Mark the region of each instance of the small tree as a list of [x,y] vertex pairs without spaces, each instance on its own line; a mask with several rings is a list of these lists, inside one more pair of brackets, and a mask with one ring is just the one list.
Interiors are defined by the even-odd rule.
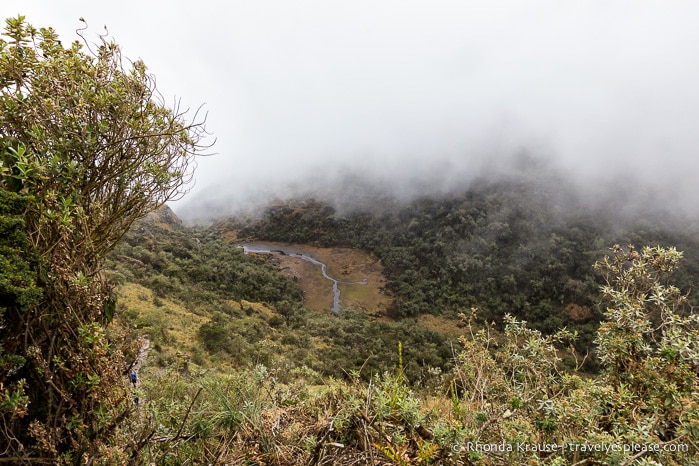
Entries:
[[94,45],[83,38],[65,48],[52,29],[35,29],[21,16],[6,21],[5,40],[0,40],[0,189],[23,197],[26,202],[20,213],[29,250],[35,252],[34,279],[43,293],[37,304],[2,303],[4,313],[0,337],[2,356],[15,355],[14,364],[0,366],[0,397],[16,393],[27,398],[27,409],[12,416],[0,403],[0,454],[14,457],[17,462],[38,456],[83,461],[105,453],[116,426],[128,413],[127,393],[120,382],[122,357],[105,336],[104,327],[111,319],[115,304],[108,281],[101,274],[102,257],[112,249],[134,220],[184,193],[206,130],[196,113],[191,121],[185,120],[186,112],[166,107],[156,90],[155,81],[141,60],[125,65],[118,46],[102,35]]
[[602,364],[606,382],[616,390],[609,398],[607,405],[608,428],[621,435],[645,435],[644,441],[676,442],[682,439],[694,443],[695,449],[699,440],[699,404],[697,400],[699,365],[699,315],[688,309],[686,296],[668,280],[671,273],[679,266],[683,254],[674,248],[646,247],[639,251],[630,245],[626,251],[617,245],[612,248],[614,254],[597,263],[595,267],[604,273],[606,280],[601,292],[609,304],[596,339],[598,355]]

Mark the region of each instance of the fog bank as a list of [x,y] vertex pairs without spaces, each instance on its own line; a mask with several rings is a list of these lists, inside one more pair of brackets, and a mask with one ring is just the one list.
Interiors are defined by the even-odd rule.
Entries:
[[695,128],[699,113],[699,3],[687,0],[529,1],[398,0],[341,2],[322,0],[149,1],[123,0],[117,7],[81,0],[28,0],[7,15],[22,13],[36,26],[54,26],[66,44],[73,40],[82,16],[90,26],[88,33],[104,33],[104,24],[129,59],[141,58],[154,74],[167,103],[174,95],[193,108],[205,102],[217,155],[201,159],[190,194],[172,206],[177,213],[189,219],[225,214],[256,201],[319,189],[327,193],[347,179],[362,180],[354,190],[362,192],[367,179],[399,196],[461,188],[474,178],[518,171],[518,154],[525,153],[559,172],[593,196],[617,177],[640,195],[653,191],[655,199],[692,208],[697,195],[694,178],[699,171],[699,132]]
[[699,29],[695,27],[699,7],[689,2],[506,2],[357,2],[345,6],[311,1],[275,9],[245,7],[252,20],[249,26],[233,33],[232,47],[231,110],[236,123],[217,135],[222,142],[230,137],[233,144],[219,147],[220,155],[202,163],[198,186],[175,210],[187,218],[212,212],[215,216],[259,200],[322,192],[334,197],[365,191],[367,181],[398,197],[465,188],[473,178],[516,174],[522,152],[565,177],[571,185],[594,199],[616,180],[640,197],[652,191],[656,200],[691,208],[697,196],[693,174],[699,172],[699,159],[694,154],[699,144],[699,133],[692,128],[699,117]]

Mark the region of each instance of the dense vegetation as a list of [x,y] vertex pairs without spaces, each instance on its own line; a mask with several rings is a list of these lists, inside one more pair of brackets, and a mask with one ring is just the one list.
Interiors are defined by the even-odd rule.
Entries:
[[304,308],[299,285],[283,274],[264,256],[244,255],[242,250],[219,239],[218,235],[206,229],[183,226],[170,211],[164,210],[137,223],[112,253],[107,264],[116,283],[137,283],[152,291],[144,303],[146,313],[131,311],[124,302],[118,306],[121,318],[138,327],[156,342],[162,364],[174,361],[172,351],[161,352],[169,324],[167,301],[180,303],[190,312],[206,317],[197,330],[198,344],[176,348],[182,352],[196,356],[195,361],[206,366],[213,360],[226,361],[238,368],[252,367],[259,362],[291,368],[309,367],[321,374],[344,378],[349,371],[363,367],[362,377],[369,378],[394,366],[397,358],[394,348],[403,341],[410,361],[405,370],[414,382],[426,381],[430,368],[444,370],[451,366],[452,354],[446,336],[419,326],[412,320],[393,322],[376,320],[359,310],[347,309],[340,313],[319,314]]
[[634,219],[592,209],[571,194],[562,195],[560,186],[544,180],[509,180],[477,183],[464,192],[440,197],[423,197],[403,205],[337,213],[331,205],[312,200],[270,207],[261,218],[219,222],[218,229],[238,229],[241,236],[270,241],[312,243],[327,246],[347,246],[369,250],[381,260],[388,280],[386,287],[395,298],[394,317],[400,318],[429,313],[452,316],[476,306],[482,319],[501,322],[506,312],[525,320],[545,334],[566,326],[579,331],[578,350],[589,350],[602,312],[597,307],[600,278],[590,267],[613,243],[675,245],[687,251],[686,267],[676,279],[683,290],[690,290],[699,275],[699,249],[697,229],[684,220],[647,208]]
[[131,419],[137,442],[144,443],[138,458],[160,464],[179,464],[194,458],[200,461],[233,464],[384,464],[565,465],[600,464],[691,465],[699,458],[699,405],[697,401],[699,358],[699,317],[687,313],[687,298],[667,280],[678,266],[683,255],[672,248],[614,249],[610,256],[595,264],[604,278],[604,304],[608,306],[595,338],[601,369],[599,376],[589,377],[562,368],[560,347],[571,343],[575,335],[564,330],[546,337],[512,316],[505,316],[503,334],[487,323],[478,323],[475,309],[463,318],[468,332],[455,349],[454,366],[418,389],[406,375],[405,366],[413,360],[399,343],[394,351],[398,357],[393,368],[363,381],[354,370],[341,380],[325,377],[305,366],[288,367],[277,358],[229,373],[182,369],[181,363],[145,370],[139,392],[147,400],[142,409],[150,414],[142,421]]
[[[699,457],[699,319],[683,290],[696,281],[696,259],[689,258],[684,275],[671,276],[682,264],[683,254],[672,247],[613,248],[610,257],[600,254],[608,238],[695,247],[696,235],[688,228],[683,235],[659,229],[612,229],[606,219],[569,202],[565,211],[536,184],[505,182],[476,185],[462,194],[416,200],[404,206],[338,214],[330,206],[312,201],[272,208],[262,220],[232,226],[256,238],[357,247],[372,251],[384,264],[395,303],[390,323],[351,308],[327,315],[305,310],[298,284],[281,274],[267,259],[246,256],[212,230],[183,227],[167,208],[137,220],[182,192],[204,128],[160,104],[152,79],[141,62],[123,68],[119,48],[102,37],[95,46],[84,40],[65,48],[51,29],[35,30],[20,17],[7,20],[6,37],[0,48],[0,464],[400,464],[566,465],[601,464],[696,464]],[[460,317],[464,335],[456,342],[418,325],[415,316],[426,312]],[[555,327],[576,322],[598,366],[597,374],[582,373],[575,332]],[[128,373],[138,366],[138,380],[131,384]],[[597,285],[601,291],[601,308],[595,310]],[[529,328],[523,318],[532,319],[540,330]]]
[[159,103],[153,79],[141,61],[124,68],[118,46],[103,37],[95,44],[79,40],[64,48],[53,29],[35,29],[20,16],[6,20],[5,39],[0,41],[0,208],[2,232],[0,282],[0,457],[6,462],[90,462],[99,457],[108,457],[115,446],[114,431],[132,409],[129,394],[120,383],[123,361],[122,351],[129,351],[130,338],[106,339],[105,328],[114,317],[115,303],[111,285],[102,272],[102,261],[134,220],[181,194],[203,130],[199,123],[188,124],[181,114]]

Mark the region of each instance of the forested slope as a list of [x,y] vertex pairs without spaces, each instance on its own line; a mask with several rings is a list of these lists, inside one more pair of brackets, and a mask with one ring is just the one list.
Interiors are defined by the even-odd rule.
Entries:
[[[696,282],[696,231],[665,217],[642,215],[643,229],[627,212],[606,217],[543,185],[506,181],[475,184],[466,192],[341,212],[319,202],[304,201],[273,207],[263,219],[224,221],[212,229],[185,227],[168,209],[143,217],[184,193],[206,132],[203,120],[185,118],[186,112],[165,107],[143,61],[123,61],[119,47],[105,36],[64,45],[51,28],[34,28],[20,16],[8,19],[0,49],[0,341],[0,463],[68,465],[159,464],[313,465],[464,464],[496,465],[696,464],[699,451],[699,319],[684,291]],[[223,239],[233,230],[250,237],[361,248],[376,255],[384,265],[395,304],[389,317],[349,307],[330,313],[306,310],[298,285],[267,258],[247,256]],[[573,345],[577,336],[568,330],[547,331],[566,319],[586,325],[597,317],[601,321],[582,346],[595,348],[596,373],[580,373],[582,360]],[[427,324],[465,310],[459,332],[436,332]],[[608,257],[601,252],[614,241],[677,245],[687,256],[673,247],[612,247]],[[509,311],[528,318],[548,333],[533,330]],[[602,285],[598,300],[592,291],[596,280]]]
[[422,197],[404,204],[394,203],[389,207],[375,206],[371,209],[337,211],[329,204],[310,199],[271,206],[261,217],[223,221],[216,226],[220,231],[236,229],[239,235],[262,240],[354,247],[369,251],[381,260],[388,280],[387,287],[396,299],[392,314],[396,319],[428,313],[452,316],[476,306],[482,319],[500,321],[506,312],[528,321],[535,328],[548,334],[566,325],[581,332],[578,348],[589,348],[602,311],[596,307],[600,278],[590,265],[605,254],[612,244],[676,245],[686,252],[685,266],[675,279],[684,290],[691,290],[699,277],[699,236],[695,225],[684,219],[650,207],[635,211],[630,208],[622,213],[591,207],[572,193],[562,193],[560,185],[548,185],[529,180],[508,179],[495,182],[481,182],[462,192],[443,196]]
[[[178,338],[163,338],[142,373],[138,392],[151,420],[133,423],[140,438],[156,434],[159,441],[150,443],[138,453],[143,460],[176,463],[195,458],[239,464],[465,464],[484,465],[531,464],[694,464],[699,417],[696,399],[697,318],[669,279],[671,273],[680,270],[682,255],[673,248],[614,249],[593,268],[605,286],[597,302],[606,310],[593,334],[597,375],[578,373],[583,357],[567,348],[575,336],[564,330],[545,336],[509,314],[493,325],[469,313],[461,321],[464,337],[457,342],[421,328],[412,316],[392,322],[377,321],[351,309],[325,315],[303,309],[302,302],[281,298],[294,289],[292,281],[277,272],[267,260],[246,256],[205,229],[193,229],[152,217],[136,225],[113,255],[114,278],[126,286],[134,281],[153,288],[145,304],[171,317],[166,308],[178,300],[203,319],[197,331],[197,341],[166,354]],[[127,298],[118,306],[118,317],[136,325],[142,333],[167,332],[173,321],[147,322]],[[224,270],[230,262],[231,279],[245,284],[248,273],[260,289],[274,290],[264,303],[249,302],[257,291],[213,279],[205,270]],[[310,211],[333,212],[326,206],[307,201],[277,210],[293,216]],[[283,302],[297,306],[293,314],[287,314]],[[329,227],[318,222],[318,231]]]
[[[429,368],[446,370],[450,367],[452,354],[448,341],[456,338],[417,325],[414,319],[393,322],[377,319],[360,310],[348,308],[338,313],[317,313],[305,309],[299,285],[276,268],[269,257],[243,254],[242,250],[222,240],[212,230],[183,226],[167,207],[136,223],[109,257],[107,267],[118,286],[118,317],[153,338],[155,359],[163,369],[177,360],[177,354],[186,355],[194,365],[205,368],[246,368],[259,363],[284,367],[289,370],[306,366],[328,376],[345,377],[349,371],[363,369],[363,379],[392,368],[398,359],[395,350],[399,341],[404,343],[406,355],[411,357],[405,369],[415,383],[429,377]],[[187,314],[198,316],[195,322],[180,322]]]

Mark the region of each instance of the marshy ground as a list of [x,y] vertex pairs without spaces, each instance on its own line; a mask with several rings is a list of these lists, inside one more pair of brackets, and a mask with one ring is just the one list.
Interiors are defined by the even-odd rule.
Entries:
[[[289,246],[302,253],[326,264],[328,275],[338,280],[341,294],[340,307],[364,310],[373,315],[384,315],[391,302],[391,298],[384,292],[386,280],[383,274],[381,264],[368,253],[350,248],[323,248],[304,245],[280,245],[280,247]],[[297,281],[304,293],[304,303],[308,308],[317,312],[330,312],[333,300],[332,282],[323,277],[320,267],[297,256],[276,254],[270,259],[285,273]]]

